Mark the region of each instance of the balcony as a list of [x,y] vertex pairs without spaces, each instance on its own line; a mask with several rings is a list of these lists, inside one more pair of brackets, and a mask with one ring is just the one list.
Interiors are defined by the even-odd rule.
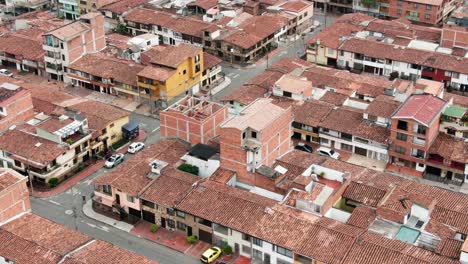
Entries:
[[429,154],[429,159],[428,157],[427,162],[431,163],[440,167],[444,167],[453,169],[458,170],[462,172],[464,172],[465,168],[465,165],[461,163],[457,162],[444,160],[444,158],[440,156],[433,154]]
[[425,139],[421,139],[416,137],[413,137],[413,144],[420,145],[424,146],[426,142]]

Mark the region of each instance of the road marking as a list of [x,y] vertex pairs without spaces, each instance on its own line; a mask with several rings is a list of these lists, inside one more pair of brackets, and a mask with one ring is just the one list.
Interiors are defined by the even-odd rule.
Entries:
[[109,232],[110,231],[108,227],[103,226],[99,226],[98,228],[106,232]]
[[62,205],[58,202],[52,200],[48,200],[49,202],[54,204],[57,205],[61,206]]
[[65,214],[70,215],[74,214],[73,213],[73,210],[67,210],[66,209]]
[[237,74],[232,77],[234,79],[240,76],[238,75],[240,74]]
[[150,132],[153,133],[159,130],[161,128],[159,127],[155,128],[155,129]]
[[97,226],[93,224],[89,223],[85,223],[89,226],[95,228],[97,228]]
[[226,76],[230,77],[236,74],[234,73],[236,72],[232,72],[230,73]]

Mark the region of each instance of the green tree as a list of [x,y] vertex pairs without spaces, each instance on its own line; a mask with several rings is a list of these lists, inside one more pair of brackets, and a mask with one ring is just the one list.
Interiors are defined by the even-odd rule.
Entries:
[[56,187],[58,184],[59,183],[58,178],[54,177],[52,178],[50,178],[48,182],[49,186],[52,188]]
[[198,175],[199,171],[199,168],[197,166],[193,166],[189,164],[182,164],[177,168],[180,170],[194,175]]
[[126,35],[130,35],[129,32],[129,31],[126,25],[121,23],[119,24],[114,28],[114,32],[118,33],[119,34]]
[[364,6],[368,8],[376,5],[376,0],[361,0],[361,2]]

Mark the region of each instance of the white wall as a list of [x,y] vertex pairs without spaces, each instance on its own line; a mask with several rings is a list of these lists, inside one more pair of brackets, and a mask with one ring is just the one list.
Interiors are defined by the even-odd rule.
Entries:
[[428,209],[418,205],[414,203],[413,204],[411,208],[411,215],[416,217],[423,221],[427,221],[429,217],[429,213]]
[[220,167],[220,161],[211,159],[207,161],[199,159],[195,157],[189,155],[185,155],[184,158],[185,159],[187,164],[189,164],[193,166],[197,166],[199,169],[199,173],[198,175],[204,178],[211,176],[216,170],[216,169]]

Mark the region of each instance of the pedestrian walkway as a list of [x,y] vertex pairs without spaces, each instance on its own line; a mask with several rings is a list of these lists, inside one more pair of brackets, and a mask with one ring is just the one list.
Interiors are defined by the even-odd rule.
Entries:
[[130,232],[133,228],[133,225],[131,225],[122,221],[119,221],[114,219],[95,212],[92,207],[92,199],[90,199],[84,204],[83,209],[83,213],[88,217],[95,220],[114,227],[121,230],[126,232]]
[[210,94],[213,95],[217,94],[219,92],[231,84],[231,79],[227,76],[225,76],[224,79],[225,80],[218,85],[210,90]]

